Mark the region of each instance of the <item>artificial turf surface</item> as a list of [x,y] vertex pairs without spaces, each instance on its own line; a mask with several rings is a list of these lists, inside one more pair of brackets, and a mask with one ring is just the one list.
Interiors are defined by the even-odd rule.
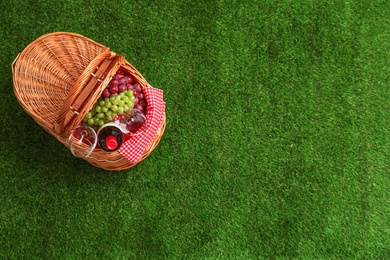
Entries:
[[[157,259],[161,258],[204,259],[388,259],[390,252],[390,176],[390,128],[390,2],[375,0],[349,1],[278,1],[274,0],[256,1],[174,1],[64,1],[2,1],[0,21],[1,128],[0,151],[0,256],[4,259]],[[159,145],[147,159],[135,167],[125,171],[111,172],[96,168],[81,159],[74,158],[66,148],[37,125],[20,106],[13,93],[11,64],[18,53],[39,36],[54,31],[67,31],[81,34],[98,42],[125,56],[153,86],[163,89],[166,103],[167,127]]]

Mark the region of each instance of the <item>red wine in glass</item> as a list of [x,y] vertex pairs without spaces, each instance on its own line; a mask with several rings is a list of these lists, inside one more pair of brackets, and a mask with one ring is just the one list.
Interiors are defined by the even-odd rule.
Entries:
[[127,129],[129,135],[133,136],[138,135],[144,132],[146,128],[146,118],[144,114],[140,110],[136,109],[130,109],[123,114],[120,120],[121,124],[125,124],[126,131]]
[[68,137],[68,142],[70,150],[74,156],[81,158],[85,158],[89,156],[91,156],[90,155],[94,149],[97,143],[97,136],[95,131],[93,128],[86,126],[80,125],[75,128],[70,134],[69,139]]

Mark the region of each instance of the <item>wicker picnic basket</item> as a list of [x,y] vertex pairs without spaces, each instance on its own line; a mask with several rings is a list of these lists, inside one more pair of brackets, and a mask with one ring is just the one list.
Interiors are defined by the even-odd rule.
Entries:
[[[120,67],[128,72],[143,88],[148,84],[146,80],[124,57],[113,52],[108,48],[79,34],[64,32],[57,32],[43,35],[28,45],[16,58],[12,65],[14,92],[19,102],[26,112],[40,125],[69,149],[68,140],[71,131],[80,124],[83,118],[97,100],[112,77]],[[107,152],[101,149],[96,149],[85,160],[97,167],[109,170],[123,170],[134,166],[134,164],[117,151],[113,152]],[[137,163],[148,157],[158,144],[165,129],[165,113],[164,118],[154,138]]]

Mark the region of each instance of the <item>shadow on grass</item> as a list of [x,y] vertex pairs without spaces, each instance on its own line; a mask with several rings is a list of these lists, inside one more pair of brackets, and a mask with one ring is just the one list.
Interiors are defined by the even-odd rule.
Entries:
[[2,153],[4,158],[2,164],[8,168],[10,167],[17,171],[24,172],[38,173],[43,175],[50,174],[55,175],[59,177],[63,175],[76,177],[80,175],[88,175],[92,178],[101,175],[105,176],[114,173],[118,171],[109,171],[98,168],[90,164],[86,161],[82,159],[74,157],[68,149],[54,137],[43,129],[40,125],[35,122],[32,117],[25,112],[20,106],[15,99],[10,105],[15,108],[5,117],[9,119],[2,123],[2,132],[5,137],[2,141],[3,145]]

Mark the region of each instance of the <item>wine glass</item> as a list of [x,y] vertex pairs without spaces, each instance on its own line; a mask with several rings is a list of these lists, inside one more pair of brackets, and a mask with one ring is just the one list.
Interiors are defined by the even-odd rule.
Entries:
[[143,112],[137,109],[132,109],[125,111],[125,112],[122,116],[121,114],[120,123],[124,124],[126,131],[123,132],[126,134],[130,134],[128,135],[134,136],[138,135],[144,132],[146,129],[147,124],[146,123],[146,117]]
[[80,125],[75,128],[71,133],[68,140],[70,150],[74,156],[81,158],[85,158],[89,156],[92,152],[96,146],[97,142],[97,135],[94,129],[88,126]]

